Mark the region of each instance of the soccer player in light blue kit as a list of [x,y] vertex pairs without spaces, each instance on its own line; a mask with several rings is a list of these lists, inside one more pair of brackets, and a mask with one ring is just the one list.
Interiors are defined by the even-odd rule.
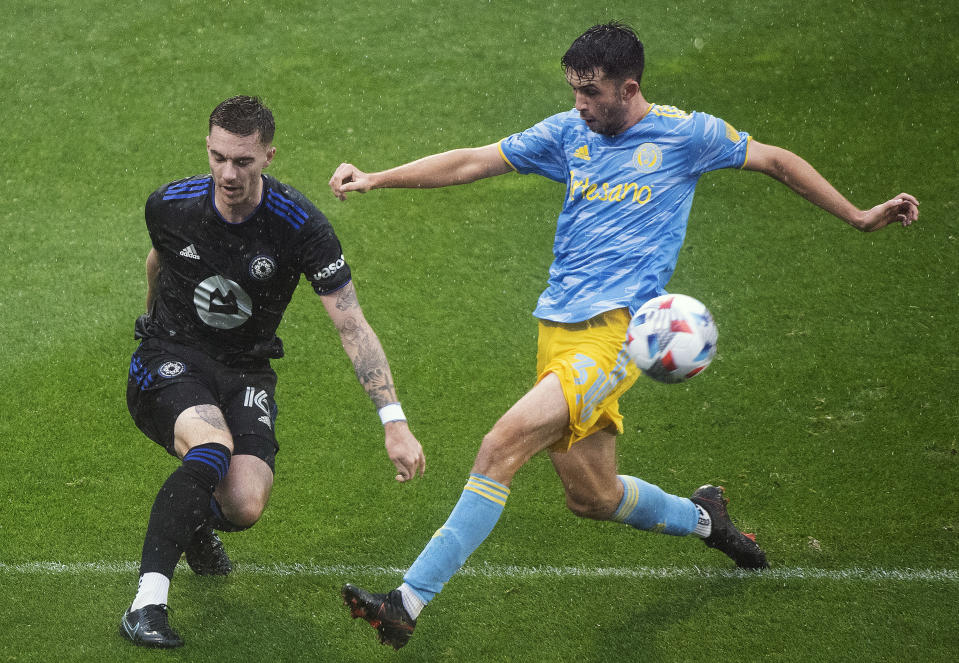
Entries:
[[739,531],[728,516],[723,488],[706,484],[688,498],[672,495],[636,477],[616,474],[615,438],[623,429],[617,400],[635,381],[640,372],[627,357],[623,346],[630,315],[648,299],[664,293],[682,244],[696,182],[703,173],[725,167],[764,172],[860,231],[873,231],[897,222],[906,227],[918,218],[918,200],[905,193],[867,210],[857,209],[804,160],[785,149],[759,143],[719,118],[647,102],[639,87],[644,64],[644,48],[630,27],[613,23],[592,27],[576,39],[561,61],[575,96],[575,110],[555,115],[496,144],[433,155],[386,171],[368,174],[347,163],[339,165],[329,184],[341,201],[350,192],[366,192],[373,188],[449,186],[511,172],[536,173],[565,184],[565,201],[559,217],[548,284],[533,314],[539,319],[537,382],[494,426],[483,440],[464,491],[448,519],[406,573],[402,586],[384,595],[348,585],[342,595],[353,617],[362,617],[378,630],[381,642],[398,649],[407,643],[422,609],[492,531],[508,499],[512,477],[536,453],[547,450],[565,488],[568,507],[578,516],[625,523],[641,530],[699,537],[746,569],[767,568],[766,556],[750,536]]

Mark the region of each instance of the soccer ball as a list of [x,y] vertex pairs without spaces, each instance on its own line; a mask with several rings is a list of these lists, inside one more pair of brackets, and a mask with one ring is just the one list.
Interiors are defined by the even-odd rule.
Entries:
[[648,300],[633,316],[627,330],[626,348],[631,360],[649,377],[662,383],[677,383],[688,379],[703,371],[710,363],[715,355],[718,331],[709,310],[695,298],[680,294],[667,294]]

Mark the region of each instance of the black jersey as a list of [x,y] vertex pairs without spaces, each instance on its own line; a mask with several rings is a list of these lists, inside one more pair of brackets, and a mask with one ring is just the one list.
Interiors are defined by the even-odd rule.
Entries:
[[251,358],[276,358],[284,354],[276,330],[303,273],[318,294],[328,294],[349,283],[351,276],[339,242],[328,220],[303,194],[269,176],[263,174],[263,197],[257,210],[242,223],[227,223],[214,207],[214,182],[210,175],[178,180],[155,191],[146,202],[145,215],[149,235],[159,256],[160,268],[153,309],[145,324],[138,325],[139,337],[164,337],[198,348],[223,361]]

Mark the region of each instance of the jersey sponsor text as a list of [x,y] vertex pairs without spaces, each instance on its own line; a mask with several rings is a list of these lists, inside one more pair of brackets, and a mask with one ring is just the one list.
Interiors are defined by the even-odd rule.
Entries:
[[345,262],[344,256],[342,255],[334,262],[325,267],[313,276],[313,280],[327,279],[331,277],[340,269],[344,266]]
[[652,188],[648,185],[640,185],[635,182],[621,183],[613,185],[607,182],[592,183],[588,175],[583,179],[577,179],[575,170],[570,170],[569,201],[575,201],[578,196],[589,201],[614,202],[621,202],[625,200],[641,205],[645,205],[652,199],[653,193]]

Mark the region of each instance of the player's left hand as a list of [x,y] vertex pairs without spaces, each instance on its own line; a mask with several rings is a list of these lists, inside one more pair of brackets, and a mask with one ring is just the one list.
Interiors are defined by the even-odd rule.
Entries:
[[398,482],[405,482],[418,476],[423,476],[425,469],[425,456],[421,445],[413,435],[405,421],[394,421],[385,424],[385,445],[389,457],[395,466],[398,473],[395,478]]
[[900,223],[904,228],[918,219],[918,211],[919,201],[913,196],[907,193],[901,193],[900,195],[866,211],[860,225],[860,229],[868,232],[880,229],[893,223]]
[[345,201],[349,192],[367,193],[371,188],[372,183],[368,174],[360,170],[350,163],[342,163],[337,168],[329,181],[329,185],[337,198],[342,201]]

